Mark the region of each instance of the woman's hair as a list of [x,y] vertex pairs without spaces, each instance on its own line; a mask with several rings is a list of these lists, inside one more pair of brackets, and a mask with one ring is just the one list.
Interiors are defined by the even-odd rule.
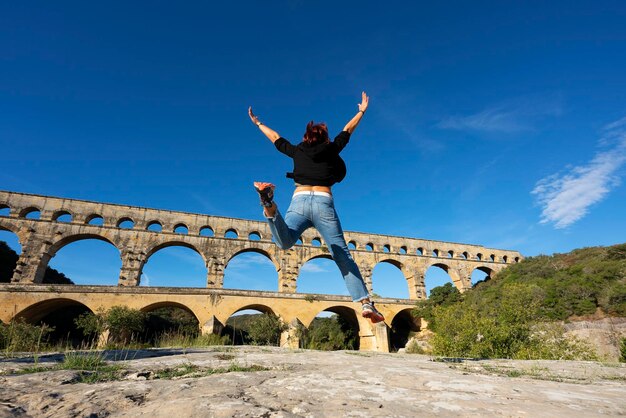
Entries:
[[325,143],[329,141],[328,130],[327,126],[324,122],[315,124],[314,121],[310,121],[307,125],[305,133],[303,138],[303,142],[309,145],[316,145],[321,143]]

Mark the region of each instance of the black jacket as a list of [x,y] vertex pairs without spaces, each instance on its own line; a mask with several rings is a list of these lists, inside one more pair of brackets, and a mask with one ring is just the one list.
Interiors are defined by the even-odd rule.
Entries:
[[287,177],[292,178],[300,185],[321,186],[331,186],[336,183],[340,182],[346,177],[346,167],[345,163],[339,154],[347,144],[350,138],[350,133],[342,130],[332,142],[324,143],[311,146],[303,142],[295,146],[282,137],[275,141],[274,145],[279,151],[293,159],[294,165],[293,173],[287,173]]

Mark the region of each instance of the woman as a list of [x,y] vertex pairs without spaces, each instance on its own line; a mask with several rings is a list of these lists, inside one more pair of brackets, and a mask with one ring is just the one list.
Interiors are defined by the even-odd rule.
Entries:
[[367,110],[369,99],[364,91],[359,110],[332,142],[329,140],[327,126],[323,123],[315,124],[312,120],[307,126],[303,141],[295,146],[272,129],[260,122],[258,117],[253,114],[251,106],[249,110],[249,117],[270,140],[280,152],[292,158],[294,162],[294,171],[287,176],[295,179],[296,187],[290,206],[283,219],[273,200],[274,185],[270,183],[254,183],[255,187],[260,196],[264,212],[277,245],[282,249],[288,249],[292,247],[304,231],[310,227],[315,227],[320,233],[343,276],[349,292],[354,302],[360,302],[362,307],[362,316],[368,318],[374,323],[383,321],[384,317],[374,306],[359,270],[348,249],[333,201],[331,187],[345,177],[346,167],[339,154],[347,144],[351,135]]

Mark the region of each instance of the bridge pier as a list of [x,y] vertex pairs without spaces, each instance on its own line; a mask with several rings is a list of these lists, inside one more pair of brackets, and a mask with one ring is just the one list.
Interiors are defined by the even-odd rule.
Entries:
[[282,332],[281,337],[280,346],[289,348],[294,349],[298,349],[300,342],[300,333],[304,325],[296,318],[288,323],[286,330]]
[[201,325],[201,330],[200,330],[202,335],[209,334],[215,334],[219,336],[223,330],[224,326],[215,316],[210,316],[212,317]]
[[22,251],[17,262],[11,281],[13,283],[41,283],[43,279],[48,263],[52,256],[49,252],[51,245],[49,241],[38,237],[34,237],[34,234],[30,234],[26,242],[23,246]]
[[145,264],[146,260],[145,254],[139,249],[133,248],[129,248],[122,251],[121,257],[122,259],[122,265],[118,282],[118,286],[139,286],[142,272],[142,266]]

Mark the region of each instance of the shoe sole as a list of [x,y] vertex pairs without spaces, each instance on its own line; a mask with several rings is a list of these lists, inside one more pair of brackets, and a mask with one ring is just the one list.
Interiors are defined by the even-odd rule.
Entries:
[[374,324],[384,321],[384,317],[380,314],[377,314],[373,312],[369,311],[365,312],[361,312],[363,317],[368,319]]

